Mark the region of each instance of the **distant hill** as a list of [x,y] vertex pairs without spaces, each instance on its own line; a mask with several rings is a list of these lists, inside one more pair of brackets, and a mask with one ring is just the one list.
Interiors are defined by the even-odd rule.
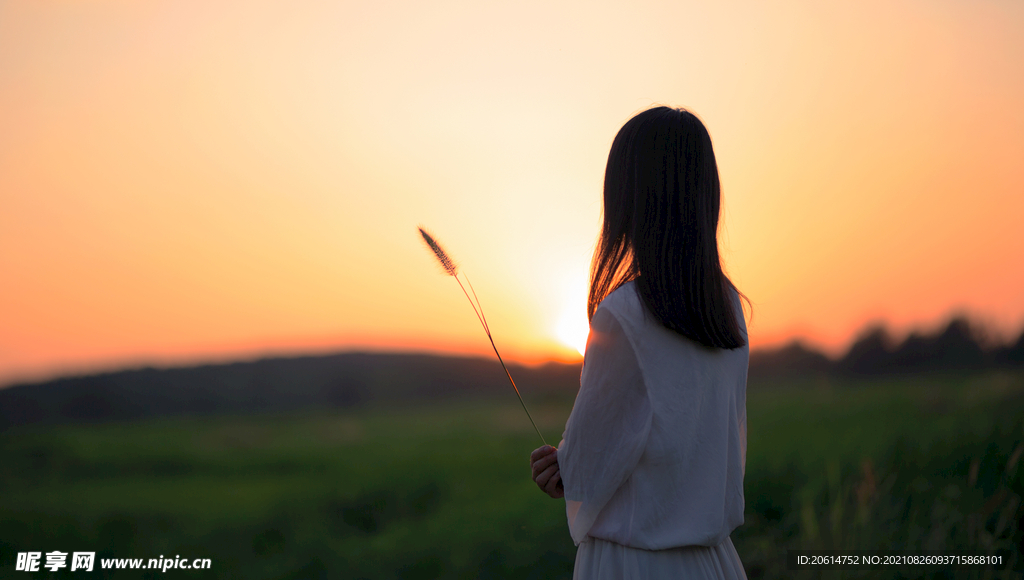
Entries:
[[[0,430],[16,425],[39,423],[116,421],[170,415],[204,415],[356,406],[381,401],[412,403],[456,397],[515,396],[501,367],[495,359],[432,356],[416,354],[376,354],[352,352],[326,356],[271,358],[247,362],[164,369],[146,368],[59,379],[33,384],[14,385],[0,390]],[[510,364],[510,370],[526,397],[559,391],[575,392],[578,387],[581,366],[551,363],[534,368]]]
[[[349,407],[382,402],[408,404],[459,397],[515,397],[500,366],[495,359],[405,354],[376,354],[353,352],[334,355],[263,359],[254,361],[167,369],[146,368],[58,379],[40,383],[15,385],[0,390],[0,431],[20,424],[119,421],[170,415],[200,415]],[[765,378],[800,375],[875,376],[893,374],[1024,366],[1024,333],[1008,345],[987,344],[981,331],[961,316],[934,334],[912,334],[897,344],[883,326],[867,328],[842,357],[835,361],[798,341],[772,350],[755,350],[750,357],[749,377],[752,385]],[[581,364],[549,364],[534,368],[510,364],[510,370],[527,399],[550,394],[572,395],[578,390]]]

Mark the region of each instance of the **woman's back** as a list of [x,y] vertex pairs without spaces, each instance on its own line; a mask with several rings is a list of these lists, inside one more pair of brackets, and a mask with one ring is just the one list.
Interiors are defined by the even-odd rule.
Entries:
[[[745,389],[749,348],[721,349],[706,347],[665,328],[646,311],[632,283],[626,283],[603,301],[593,320],[594,331],[587,352],[579,394],[558,453],[573,538],[578,545],[587,535],[632,547],[655,550],[691,545],[715,546],[743,521],[743,479],[746,443]],[[739,311],[738,296],[732,295]]]

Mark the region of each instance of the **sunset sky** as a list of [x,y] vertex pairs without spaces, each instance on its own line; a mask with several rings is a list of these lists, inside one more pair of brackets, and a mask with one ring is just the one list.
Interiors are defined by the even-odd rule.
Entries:
[[837,355],[868,322],[885,320],[897,333],[937,327],[953,313],[965,312],[1009,336],[1024,326],[1024,7],[1020,0],[801,2],[353,2],[0,0],[0,384],[73,372],[353,349],[488,354],[490,346],[456,283],[442,274],[416,234],[421,224],[433,231],[472,279],[502,353],[520,361],[580,360],[574,345],[586,335],[585,298],[589,262],[599,225],[604,164],[614,134],[632,114],[656,104],[687,107],[704,120],[714,140],[724,192],[722,247],[727,272],[753,302],[752,347],[776,345],[797,337]]

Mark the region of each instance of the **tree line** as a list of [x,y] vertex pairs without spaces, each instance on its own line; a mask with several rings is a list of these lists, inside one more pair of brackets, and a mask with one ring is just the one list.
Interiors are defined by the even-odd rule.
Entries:
[[872,325],[864,330],[841,357],[833,359],[799,341],[794,341],[780,348],[755,351],[750,356],[750,373],[753,377],[814,373],[821,374],[870,376],[941,371],[974,371],[993,368],[1008,368],[1024,366],[1024,330],[1012,341],[1002,343],[991,340],[989,333],[980,325],[973,323],[965,316],[955,316],[943,327],[931,333],[915,331],[898,341],[883,324]]
[[[285,357],[221,364],[171,368],[143,368],[60,378],[43,382],[14,385],[0,389],[0,430],[23,424],[135,420],[170,415],[202,415],[280,412],[351,407],[376,404],[413,405],[428,401],[482,397],[515,397],[498,362],[491,358],[349,352],[325,356]],[[764,378],[810,374],[871,376],[936,371],[969,371],[1005,367],[1024,367],[1024,334],[1006,344],[992,344],[978,326],[963,317],[956,317],[935,333],[913,333],[898,342],[884,326],[872,326],[862,333],[844,355],[834,360],[798,341],[777,349],[752,351],[749,370],[751,386]],[[511,364],[509,368],[526,397],[572,396],[579,387],[581,364],[550,363],[537,368]]]

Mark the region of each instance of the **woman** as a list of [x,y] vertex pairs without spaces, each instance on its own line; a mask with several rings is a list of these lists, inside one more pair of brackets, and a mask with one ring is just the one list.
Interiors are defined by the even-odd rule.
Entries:
[[592,265],[588,312],[591,324],[579,392],[558,450],[546,445],[532,452],[531,463],[535,483],[553,498],[565,497],[570,534],[578,547],[574,579],[671,578],[747,578],[728,534],[743,522],[746,437],[745,391],[749,351],[740,295],[721,269],[717,240],[721,198],[718,172],[710,136],[698,118],[685,110],[657,107],[636,115],[624,125],[613,141],[605,174],[603,227]]

